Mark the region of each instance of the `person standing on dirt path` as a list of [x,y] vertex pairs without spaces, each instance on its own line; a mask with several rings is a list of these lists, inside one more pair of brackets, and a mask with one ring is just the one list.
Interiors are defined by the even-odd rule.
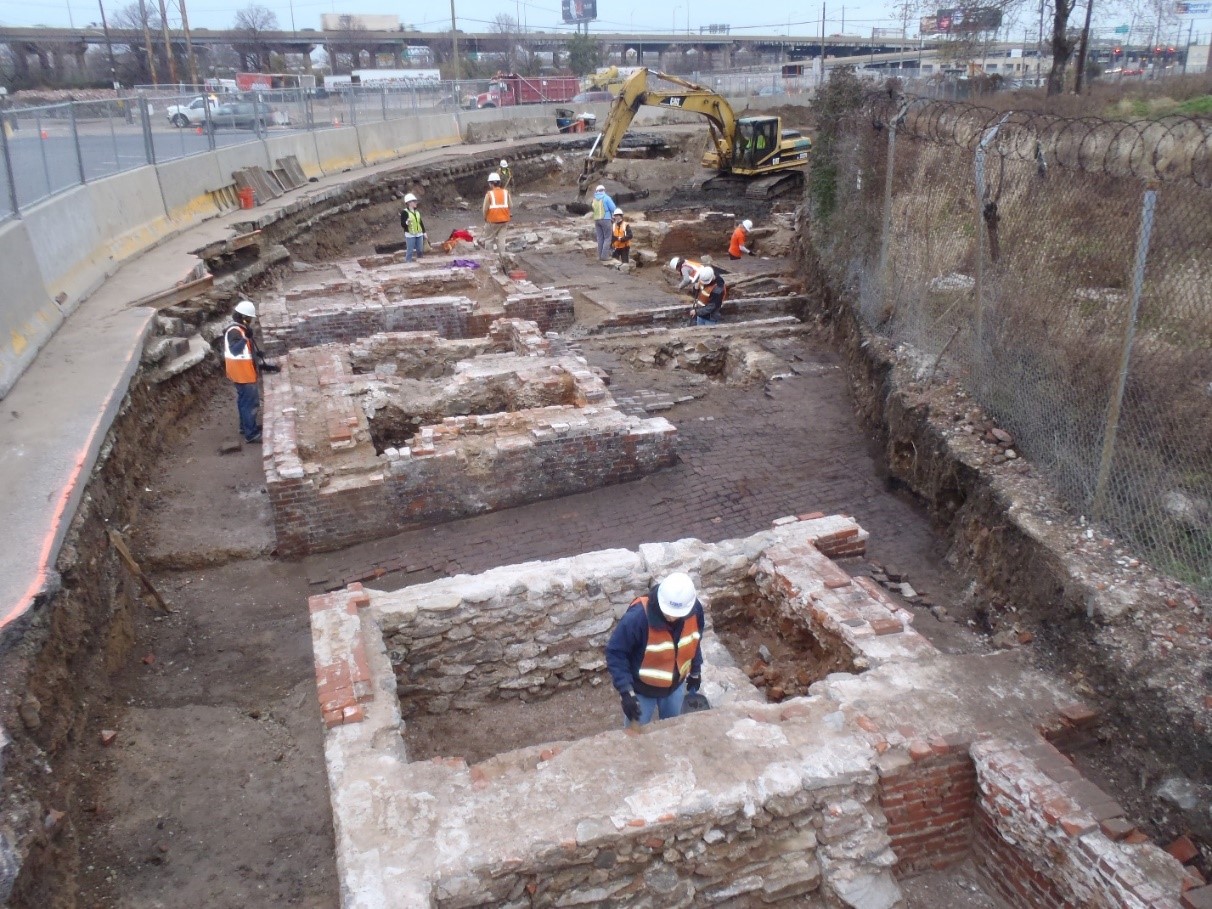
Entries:
[[507,189],[511,188],[512,178],[512,174],[511,169],[506,159],[502,159],[499,164],[498,173],[501,179],[502,185]]
[[612,198],[606,193],[604,185],[598,185],[595,190],[591,206],[594,221],[595,235],[599,261],[606,262],[610,260],[610,250],[613,216],[616,206]]
[[480,241],[486,249],[491,245],[498,259],[504,268],[504,238],[511,219],[511,200],[509,191],[501,185],[501,176],[496,172],[491,172],[488,177],[489,188],[484,198],[482,209],[485,222],[485,229]]
[[703,659],[700,644],[705,628],[705,615],[692,579],[684,572],[674,572],[658,583],[645,594],[634,599],[614,629],[606,648],[607,667],[614,685],[620,696],[626,726],[648,724],[656,714],[665,719],[680,715],[686,694],[699,692]]
[[247,443],[254,443],[261,440],[262,430],[258,422],[259,395],[257,383],[261,372],[272,373],[280,372],[280,368],[266,361],[258,348],[253,332],[253,324],[256,319],[256,310],[252,301],[242,300],[234,307],[233,322],[224,332],[224,357],[227,376],[236,387],[240,434]]
[[422,257],[427,234],[419,207],[419,200],[414,194],[408,193],[405,197],[405,207],[401,212],[401,224],[405,231],[406,251],[406,262],[411,262]]
[[612,257],[624,265],[629,263],[630,248],[633,235],[630,225],[626,223],[624,212],[620,209],[616,208],[613,214],[612,239]]
[[733,260],[739,260],[744,255],[754,255],[748,244],[749,240],[749,235],[753,228],[752,220],[745,219],[739,223],[731,235],[729,247],[729,257]]

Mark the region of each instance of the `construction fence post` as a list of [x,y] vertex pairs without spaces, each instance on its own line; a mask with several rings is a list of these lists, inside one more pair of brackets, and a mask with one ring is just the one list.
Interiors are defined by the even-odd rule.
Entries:
[[75,102],[69,103],[69,118],[74,147],[78,165],[79,180],[82,185],[87,182],[84,162],[80,140],[75,108]]
[[1130,304],[1124,326],[1117,380],[1110,396],[1099,466],[1092,502],[1092,514],[1098,520],[1105,510],[1107,488],[1113,458],[1139,313],[1148,254],[1156,206],[1157,188],[1155,184],[1148,184],[1142,202],[1141,219],[1136,248]]
[[4,169],[7,182],[9,198],[14,217],[20,218],[21,214],[18,202],[17,186],[15,181],[8,138],[8,124],[4,119],[4,112],[0,111],[0,155],[3,159]]

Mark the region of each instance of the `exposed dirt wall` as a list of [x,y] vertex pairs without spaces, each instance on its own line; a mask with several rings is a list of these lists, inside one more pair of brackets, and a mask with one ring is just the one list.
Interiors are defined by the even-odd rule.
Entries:
[[54,592],[39,599],[20,627],[8,629],[0,664],[3,687],[0,717],[11,739],[4,755],[4,786],[0,801],[5,819],[2,887],[12,906],[62,909],[77,906],[73,882],[78,866],[75,813],[87,809],[76,794],[89,769],[76,764],[74,748],[85,732],[91,705],[107,697],[110,672],[128,656],[133,640],[132,611],[143,608],[139,585],[119,560],[106,532],[111,528],[122,530],[138,520],[142,488],[157,469],[157,458],[175,438],[174,430],[198,399],[198,389],[216,370],[211,359],[161,384],[151,384],[141,369],[103,445],[87,489],[56,564],[60,584]]
[[930,382],[931,367],[862,328],[846,290],[832,286],[813,251],[811,219],[803,209],[797,214],[798,240],[795,255],[809,290],[803,318],[826,326],[847,361],[856,407],[877,433],[892,481],[902,483],[928,505],[950,547],[949,560],[979,584],[974,592],[988,614],[1012,607],[1016,625],[1044,646],[1036,657],[1051,662],[1050,668],[1082,681],[1118,734],[1156,754],[1197,780],[1212,762],[1212,732],[1205,721],[1204,695],[1212,675],[1204,604],[1182,586],[1151,571],[1101,532],[1070,514],[1028,464],[993,463],[993,450],[974,435],[955,431],[974,404],[952,380]]

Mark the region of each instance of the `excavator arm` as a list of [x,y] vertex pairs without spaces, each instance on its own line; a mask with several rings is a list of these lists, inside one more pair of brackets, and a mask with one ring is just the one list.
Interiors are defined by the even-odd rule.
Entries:
[[648,85],[649,70],[641,67],[625,81],[617,98],[613,101],[602,130],[591,149],[578,182],[580,195],[584,196],[594,175],[602,171],[617,154],[622,140],[640,107],[651,106],[684,110],[702,115],[708,120],[720,170],[730,169],[733,152],[733,140],[736,130],[736,117],[729,103],[717,93],[705,87],[673,75],[652,71],[650,75],[680,88],[669,90],[649,90]]

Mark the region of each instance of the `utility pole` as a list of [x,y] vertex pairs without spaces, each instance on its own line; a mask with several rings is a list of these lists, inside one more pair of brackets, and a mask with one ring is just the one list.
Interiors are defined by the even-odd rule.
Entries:
[[200,85],[196,66],[196,62],[192,46],[192,42],[186,7],[186,0],[178,0],[178,5],[181,17],[183,30],[186,43],[187,62],[191,83],[196,86]]
[[825,70],[825,26],[826,6],[825,2],[822,2],[821,17],[820,40],[821,44],[820,48],[821,54],[821,77],[823,83]]
[[[457,83],[460,79],[460,67],[456,19],[455,6],[455,0],[450,0],[451,18],[452,49],[454,73],[454,81]],[[456,98],[457,96],[457,84],[456,86]]]
[[1192,45],[1193,29],[1194,20],[1191,20],[1189,27],[1187,45],[1184,52],[1182,70],[1182,74],[1186,76],[1187,70],[1187,62],[1189,55],[1190,49]]
[[1040,0],[1039,13],[1039,25],[1036,60],[1036,87],[1039,87],[1041,79],[1041,70],[1043,50],[1043,35],[1045,4],[1045,0]]
[[139,0],[139,5],[141,21],[144,37],[145,49],[147,56],[150,73],[153,85],[159,85],[154,52],[151,40],[146,4],[146,0]]
[[118,91],[118,81],[116,73],[116,63],[111,39],[103,4],[103,0],[98,0],[101,18],[107,49],[110,66],[111,84],[114,90]]
[[1075,94],[1080,95],[1082,90],[1091,21],[1093,0],[1087,0],[1085,22],[1081,36],[1075,78]]
[[159,0],[159,5],[161,16],[161,27],[165,51],[169,69],[170,79],[171,83],[177,83],[178,81],[174,57],[170,41],[167,10],[165,0]]

